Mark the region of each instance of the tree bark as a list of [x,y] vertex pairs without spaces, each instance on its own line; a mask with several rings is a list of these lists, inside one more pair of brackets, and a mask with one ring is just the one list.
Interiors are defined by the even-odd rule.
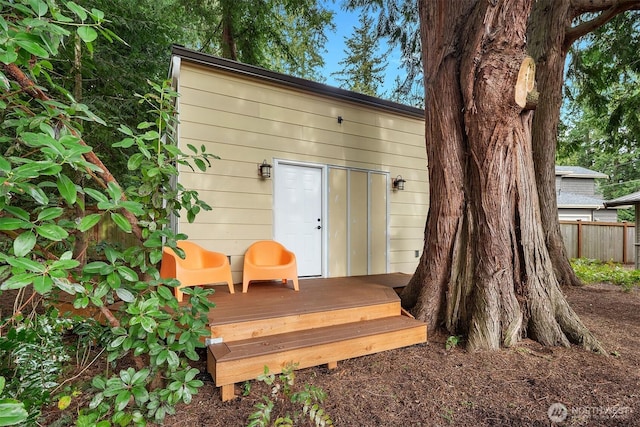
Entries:
[[563,48],[564,38],[570,10],[570,0],[539,0],[533,7],[528,31],[529,53],[536,62],[536,77],[538,85],[539,98],[532,126],[533,151],[537,189],[541,207],[541,219],[544,237],[551,259],[556,277],[562,285],[577,285],[582,284],[571,267],[560,228],[558,213],[555,179],[555,159],[557,144],[557,135],[562,98],[563,76],[567,51]]
[[[83,85],[82,72],[82,41],[77,33],[74,39],[74,64],[73,68],[74,78],[74,88],[73,90],[75,101],[82,102]],[[81,271],[86,264],[87,256],[87,250],[89,243],[87,234],[77,230],[73,233],[75,239],[73,253],[73,257],[80,263],[76,271]],[[81,221],[85,216],[85,196],[83,191],[77,194],[78,202],[75,206],[75,210],[76,220]],[[83,171],[75,171],[75,182],[84,188],[84,175]]]
[[221,21],[222,29],[222,57],[236,61],[238,60],[237,47],[234,32],[234,26],[235,24],[233,14],[232,15],[233,7],[228,2],[227,0],[221,2],[222,10],[222,23]]
[[431,331],[443,325],[451,334],[466,334],[468,349],[492,349],[513,345],[527,335],[546,345],[567,345],[571,342],[583,344],[587,348],[601,352],[602,348],[570,308],[558,285],[544,239],[534,169],[531,132],[533,111],[526,110],[515,102],[519,68],[527,54],[526,47],[527,22],[532,0],[509,0],[452,2],[422,0],[420,4],[422,43],[430,48],[425,52],[426,138],[431,193],[423,256],[414,276],[402,295],[403,304],[418,318],[426,321]]
[[[444,325],[447,311],[453,311],[457,314],[465,309],[455,304],[448,308],[447,301],[458,300],[459,294],[469,292],[459,287],[468,282],[460,279],[466,275],[468,270],[464,265],[464,261],[471,262],[472,258],[468,252],[469,222],[465,213],[467,207],[464,195],[464,179],[467,157],[463,135],[463,106],[457,71],[460,65],[459,42],[456,38],[474,1],[445,2],[439,7],[427,0],[419,2],[421,18],[420,26],[424,45],[431,48],[422,50],[422,62],[425,66],[425,99],[429,101],[425,105],[425,134],[427,138],[426,148],[430,166],[433,162],[439,167],[429,167],[430,206],[425,231],[425,245],[416,272],[401,295],[403,307],[411,307],[414,315],[427,322],[431,331]],[[462,261],[454,265],[450,262],[455,258]],[[449,27],[457,30],[448,32]],[[434,135],[437,139],[432,141]]]

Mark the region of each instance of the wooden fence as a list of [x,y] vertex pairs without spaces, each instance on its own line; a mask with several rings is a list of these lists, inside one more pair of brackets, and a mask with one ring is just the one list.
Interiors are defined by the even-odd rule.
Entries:
[[588,258],[601,260],[606,262],[611,261],[622,263],[632,263],[636,260],[635,232],[635,223],[594,222],[580,221],[560,221],[560,226],[569,258]]
[[108,242],[112,244],[117,244],[124,248],[140,245],[139,241],[133,234],[122,231],[111,219],[109,215],[105,215],[101,218],[100,222],[91,229],[87,231],[87,236],[91,246],[104,242]]

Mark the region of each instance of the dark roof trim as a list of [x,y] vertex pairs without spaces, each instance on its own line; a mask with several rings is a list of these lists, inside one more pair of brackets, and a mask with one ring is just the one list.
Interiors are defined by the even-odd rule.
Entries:
[[424,119],[424,110],[417,108],[370,96],[291,76],[250,65],[191,50],[174,44],[172,50],[172,55],[199,64],[229,72],[263,80],[293,88],[376,108],[412,116],[417,118]]
[[604,202],[605,206],[623,206],[640,205],[640,191],[639,191],[608,201]]

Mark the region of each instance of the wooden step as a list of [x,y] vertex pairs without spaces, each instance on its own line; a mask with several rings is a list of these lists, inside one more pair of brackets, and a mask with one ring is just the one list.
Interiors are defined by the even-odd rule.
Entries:
[[276,317],[250,320],[236,323],[214,324],[210,325],[211,338],[222,338],[223,342],[234,341],[284,334],[289,332],[343,324],[389,317],[397,315],[401,311],[400,300],[392,302],[362,307],[356,307],[308,313],[292,314],[287,313]]
[[280,373],[288,364],[296,364],[299,369],[326,364],[334,367],[338,361],[426,342],[426,324],[404,316],[398,316],[296,331],[276,335],[208,345],[208,370],[214,379],[216,386],[223,387],[222,394],[224,401],[233,397],[232,384],[256,378],[263,373],[266,365],[271,373]]
[[400,299],[392,287],[356,282],[347,286],[340,280],[325,279],[320,286],[313,286],[311,280],[300,281],[300,291],[296,292],[279,283],[257,283],[252,285],[246,295],[238,291],[234,294],[216,293],[215,298],[216,307],[210,311],[209,322],[212,338],[226,342],[281,334],[293,331],[323,327],[394,316],[400,313]]

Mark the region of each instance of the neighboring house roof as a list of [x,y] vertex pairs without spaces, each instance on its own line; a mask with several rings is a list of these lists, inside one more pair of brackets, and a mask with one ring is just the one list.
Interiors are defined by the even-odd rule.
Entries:
[[610,178],[606,174],[594,171],[583,167],[577,166],[561,166],[555,165],[555,174],[560,175],[564,177],[581,178],[589,178],[598,179],[603,178],[605,179]]
[[600,198],[577,194],[565,192],[559,192],[557,198],[557,202],[558,208],[578,208],[599,209],[604,207],[604,200]]
[[623,196],[617,198],[609,201],[605,201],[605,206],[609,207],[620,206],[626,206],[640,203],[640,191],[633,193]]
[[[558,208],[571,209],[605,209],[604,200],[599,194],[581,194],[568,191],[561,183],[557,191],[557,202]],[[580,166],[562,165],[555,165],[555,174],[561,178],[578,178],[585,179],[585,183],[592,183],[596,179],[605,179],[609,177],[606,174],[594,171]]]

